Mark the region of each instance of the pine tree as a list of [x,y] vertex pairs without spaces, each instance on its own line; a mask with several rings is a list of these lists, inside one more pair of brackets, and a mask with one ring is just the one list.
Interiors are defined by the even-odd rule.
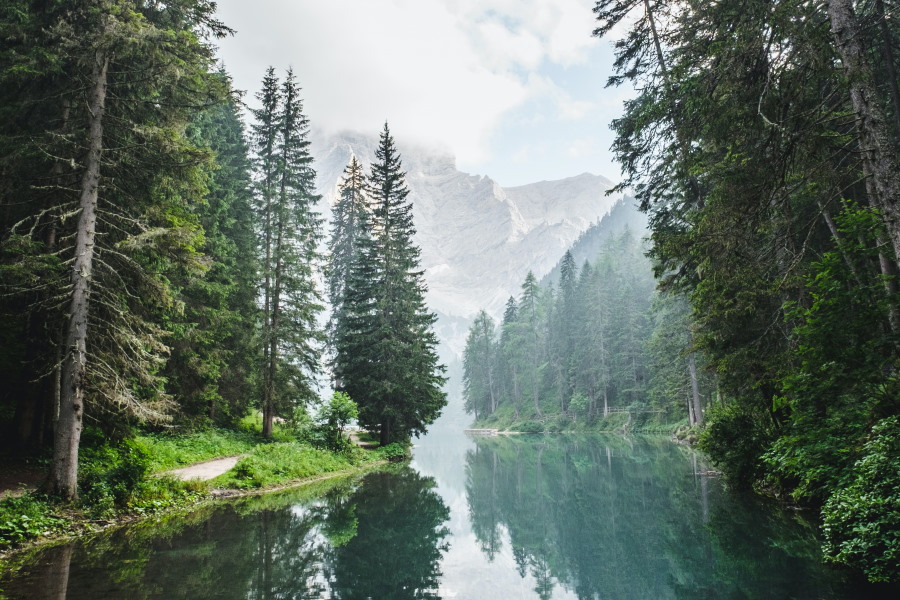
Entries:
[[477,315],[469,331],[463,355],[464,377],[464,399],[466,412],[474,415],[475,419],[483,418],[495,412],[499,403],[498,376],[498,344],[496,326],[492,318],[482,309]]
[[204,234],[203,251],[210,267],[203,277],[188,277],[180,282],[184,314],[173,316],[171,354],[166,366],[167,389],[178,401],[181,414],[188,419],[225,425],[233,423],[245,414],[254,395],[256,371],[258,366],[260,317],[257,305],[258,266],[253,214],[249,152],[237,104],[233,101],[212,108],[196,117],[192,138],[215,153],[215,164],[209,167],[206,202],[196,208]]
[[329,295],[332,312],[328,325],[329,339],[333,341],[337,336],[335,332],[344,325],[344,293],[353,263],[360,251],[360,238],[364,235],[363,230],[367,223],[368,207],[364,186],[365,180],[362,167],[354,155],[345,169],[338,199],[333,208],[332,228],[329,244],[329,257],[327,278]]
[[577,280],[577,267],[571,252],[567,250],[560,264],[560,277],[557,297],[553,307],[550,326],[549,347],[551,369],[548,374],[552,380],[551,384],[558,396],[558,401],[562,414],[568,411],[568,403],[574,392],[574,383],[571,363],[574,359],[574,338],[578,322],[574,320],[575,292]]
[[315,282],[315,270],[321,261],[317,250],[320,237],[321,220],[314,207],[319,198],[315,193],[315,175],[309,150],[308,121],[304,114],[295,76],[290,70],[280,85],[271,67],[265,76],[259,97],[263,106],[255,112],[254,140],[257,153],[258,206],[263,270],[262,294],[263,300],[263,387],[262,391],[263,435],[270,438],[276,413],[315,398],[315,378],[320,371],[318,344],[324,339],[316,319],[322,308],[322,299]]
[[352,264],[344,289],[343,303],[346,325],[336,332],[335,378],[342,390],[347,392],[360,406],[359,420],[365,426],[379,429],[382,444],[420,434],[436,419],[447,400],[441,389],[444,380],[436,352],[437,340],[432,328],[437,316],[427,310],[424,299],[426,287],[419,266],[419,250],[411,240],[415,232],[402,163],[386,123],[365,186],[372,209],[371,218],[361,228],[359,252]]

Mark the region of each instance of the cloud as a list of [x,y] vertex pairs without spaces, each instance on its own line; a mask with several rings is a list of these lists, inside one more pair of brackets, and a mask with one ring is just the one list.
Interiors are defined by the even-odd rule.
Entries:
[[545,74],[548,66],[567,66],[586,62],[599,41],[591,37],[593,0],[275,0],[218,0],[221,19],[238,31],[235,38],[222,41],[221,53],[239,88],[250,90],[250,103],[268,64],[281,70],[291,65],[304,89],[305,110],[315,126],[332,131],[347,129],[374,132],[388,119],[395,135],[413,141],[446,144],[463,161],[471,165],[490,158],[492,140],[500,122],[520,107],[540,104],[555,107],[549,118],[580,119],[594,104],[574,98]]
[[566,154],[572,158],[580,158],[592,154],[596,148],[596,140],[593,138],[583,138],[571,141],[567,149]]

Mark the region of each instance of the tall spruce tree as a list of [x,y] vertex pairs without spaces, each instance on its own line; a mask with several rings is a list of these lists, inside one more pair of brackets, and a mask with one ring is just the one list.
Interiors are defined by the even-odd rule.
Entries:
[[411,204],[400,157],[386,122],[366,184],[366,189],[372,208],[371,218],[362,224],[358,253],[353,261],[344,287],[343,306],[345,325],[337,329],[335,344],[335,376],[338,386],[356,400],[360,408],[359,421],[366,427],[379,429],[382,444],[420,434],[438,417],[447,400],[441,389],[444,380],[436,351],[437,339],[432,328],[437,317],[428,310],[424,300],[425,285],[419,265],[419,250],[412,241],[414,230]]
[[496,411],[499,402],[498,351],[497,329],[493,319],[482,309],[477,315],[469,330],[463,355],[465,411],[474,415],[476,420],[486,417]]
[[257,207],[259,218],[262,271],[263,350],[261,407],[263,416],[263,435],[270,438],[275,414],[315,398],[315,379],[320,371],[319,345],[325,337],[318,327],[317,318],[323,307],[321,295],[316,285],[315,272],[322,262],[317,249],[321,234],[321,220],[314,207],[319,198],[315,193],[315,175],[309,150],[308,121],[303,113],[299,85],[290,69],[281,84],[270,67],[263,80],[263,87],[258,96],[263,106],[254,111],[256,121],[253,130],[257,161]]
[[261,321],[257,303],[258,262],[256,252],[257,238],[252,207],[252,185],[249,152],[237,103],[230,101],[199,114],[192,129],[192,139],[215,153],[215,163],[208,167],[206,201],[196,208],[204,234],[203,251],[210,267],[203,277],[181,277],[176,281],[180,286],[184,312],[174,318],[171,352],[164,374],[167,380],[167,390],[178,399],[179,412],[188,422],[230,424],[245,415],[254,396],[258,363]]
[[343,312],[345,288],[353,264],[360,250],[360,241],[367,226],[368,204],[365,188],[365,178],[362,167],[354,155],[345,169],[339,190],[339,197],[333,208],[332,228],[329,243],[328,270],[327,277],[329,297],[332,311],[328,326],[329,339],[333,345],[337,329],[345,325]]

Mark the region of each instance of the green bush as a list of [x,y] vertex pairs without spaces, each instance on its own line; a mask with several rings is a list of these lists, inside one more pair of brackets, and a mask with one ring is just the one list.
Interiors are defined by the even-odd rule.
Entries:
[[409,449],[408,445],[395,442],[382,447],[381,447],[376,450],[377,455],[382,459],[392,462],[399,462],[404,460],[409,457]]
[[714,460],[714,464],[723,471],[731,485],[741,488],[749,488],[762,477],[763,465],[761,458],[771,443],[771,435],[760,425],[768,420],[768,416],[756,414],[735,402],[722,407],[717,407],[707,413],[707,425],[700,435],[698,447]]
[[825,545],[824,549],[827,559],[860,568],[872,582],[900,581],[900,418],[894,416],[882,420],[873,427],[871,439],[864,445],[862,458],[854,465],[855,478],[848,487],[836,490],[823,507]]
[[358,407],[348,394],[341,392],[335,391],[330,400],[322,405],[319,409],[316,421],[324,433],[324,437],[328,448],[339,451],[347,446],[349,442],[343,435],[344,428],[352,421],[358,417]]
[[45,496],[27,495],[16,498],[8,498],[0,501],[0,548],[6,548],[43,535],[47,535],[51,533],[65,528],[67,521],[52,514],[53,507]]
[[513,427],[516,430],[525,433],[542,433],[545,431],[545,427],[541,422],[530,420],[532,421],[525,421]]
[[133,440],[124,440],[116,444],[105,440],[98,444],[95,436],[88,435],[88,439],[90,443],[83,447],[79,455],[79,502],[92,516],[103,517],[111,515],[116,509],[125,507],[132,494],[147,477],[150,467],[150,457],[142,447]]

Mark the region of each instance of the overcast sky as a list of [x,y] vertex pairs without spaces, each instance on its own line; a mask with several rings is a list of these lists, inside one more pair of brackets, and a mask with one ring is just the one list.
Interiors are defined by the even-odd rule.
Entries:
[[238,89],[246,90],[251,105],[266,67],[271,65],[280,71],[292,66],[304,91],[305,111],[314,126],[330,130],[379,131],[386,119],[397,140],[441,145],[451,150],[461,171],[490,176],[506,187],[590,172],[618,180],[620,173],[609,151],[612,138],[608,123],[620,114],[627,90],[603,88],[613,61],[610,40],[593,38],[592,0],[218,0],[220,18],[237,32],[235,37],[220,41],[220,54]]

